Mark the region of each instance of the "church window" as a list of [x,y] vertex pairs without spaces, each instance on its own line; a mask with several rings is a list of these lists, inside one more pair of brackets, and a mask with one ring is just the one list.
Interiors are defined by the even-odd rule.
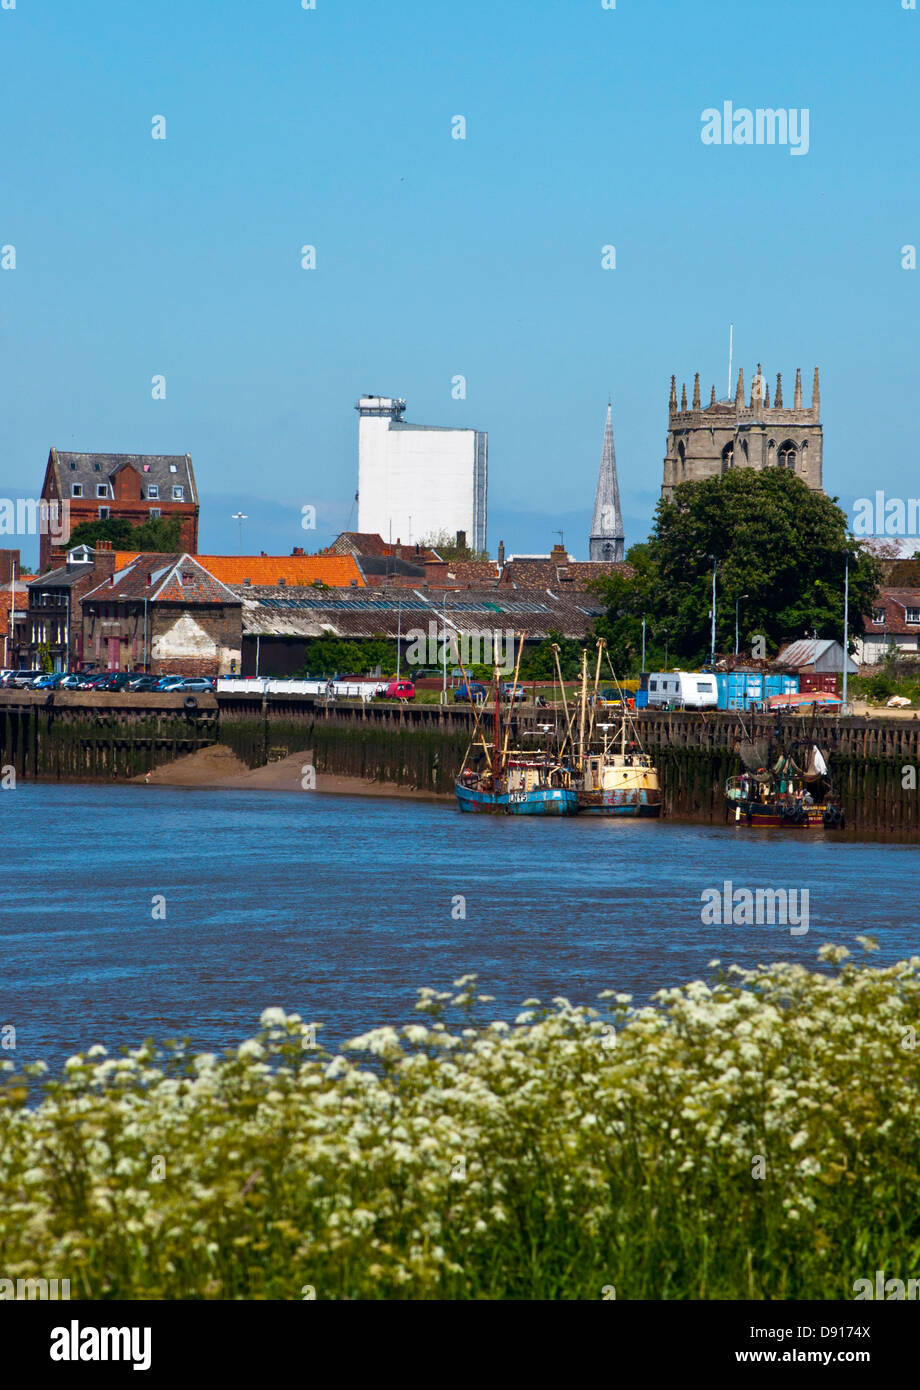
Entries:
[[683,476],[685,469],[685,447],[682,441],[678,446],[678,459],[680,472]]
[[796,447],[791,440],[787,440],[780,446],[778,458],[778,466],[784,468],[794,471],[796,466],[797,456],[797,452]]
[[721,456],[721,460],[722,472],[724,473],[733,467],[734,445],[731,441],[724,446]]

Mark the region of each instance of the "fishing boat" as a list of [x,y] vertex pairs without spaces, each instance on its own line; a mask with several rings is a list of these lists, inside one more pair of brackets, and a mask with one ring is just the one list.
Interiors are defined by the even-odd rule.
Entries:
[[[472,706],[476,729],[454,785],[460,810],[466,813],[528,815],[573,815],[579,809],[571,766],[550,747],[526,749],[511,747],[512,709],[510,705],[503,735],[498,667],[493,671],[491,740],[476,705]],[[524,639],[522,634],[512,689],[516,688]],[[550,733],[548,724],[543,732]]]
[[[587,690],[587,654],[583,654],[576,760],[576,786],[579,812],[593,815],[655,817],[660,815],[661,801],[657,768],[642,746],[638,732],[607,656],[614,685],[619,696],[620,718],[616,723],[598,722],[600,672],[602,655],[607,653],[606,643],[600,638],[597,643],[598,655],[594,678],[593,694],[589,697]],[[575,741],[574,717],[568,721],[570,740]]]
[[845,812],[834,792],[826,758],[814,740],[793,740],[788,746],[768,738],[753,740],[745,734],[739,749],[745,771],[728,779],[725,789],[726,819],[750,827],[776,827],[806,829],[832,829],[845,827]]

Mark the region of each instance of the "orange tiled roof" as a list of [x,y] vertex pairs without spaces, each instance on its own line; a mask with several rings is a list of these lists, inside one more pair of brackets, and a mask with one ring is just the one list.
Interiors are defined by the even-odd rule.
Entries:
[[332,587],[349,587],[354,580],[358,587],[365,587],[364,579],[353,554],[343,555],[296,556],[235,556],[197,555],[197,559],[216,579],[226,584],[241,585],[247,578],[253,586],[277,585],[281,579],[288,586],[308,586],[317,580]]

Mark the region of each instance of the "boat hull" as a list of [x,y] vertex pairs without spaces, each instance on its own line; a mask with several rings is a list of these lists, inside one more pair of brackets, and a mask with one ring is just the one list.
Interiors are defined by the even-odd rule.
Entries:
[[579,808],[576,791],[566,788],[536,788],[526,792],[494,793],[486,792],[458,783],[455,788],[460,811],[469,813],[486,814],[561,816],[575,814]]
[[[782,815],[782,809],[773,803],[741,802],[731,800],[726,803],[726,818],[732,823],[749,828],[780,828],[792,830],[821,830],[844,827],[845,822],[843,813],[839,808],[826,806],[823,802],[801,808],[804,813],[803,819],[795,819]],[[825,810],[837,813],[837,820],[833,824],[825,820]]]
[[588,814],[612,816],[626,816],[655,817],[660,815],[660,793],[658,789],[635,788],[578,791],[578,809],[580,814]]

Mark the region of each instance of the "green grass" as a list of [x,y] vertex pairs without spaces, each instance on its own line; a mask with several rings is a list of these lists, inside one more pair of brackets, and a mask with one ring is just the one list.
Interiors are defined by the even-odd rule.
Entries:
[[[779,964],[747,972],[731,967],[633,1010],[628,996],[606,991],[598,1009],[528,1001],[513,1025],[476,1021],[492,1001],[464,977],[451,992],[421,991],[419,1020],[405,1029],[376,1028],[333,1059],[312,1045],[310,1029],[296,1016],[266,1010],[259,1037],[220,1057],[149,1044],[115,1060],[99,1049],[70,1059],[61,1077],[49,1080],[38,1064],[17,1075],[9,1062],[0,1090],[0,1275],[71,1279],[73,1297],[116,1298],[330,1298],[484,1298],[597,1299],[612,1285],[618,1299],[851,1299],[855,1279],[920,1274],[920,1061],[912,1029],[920,1025],[920,957],[882,970],[846,962],[838,971]],[[846,951],[825,947],[824,962],[838,965]]]

